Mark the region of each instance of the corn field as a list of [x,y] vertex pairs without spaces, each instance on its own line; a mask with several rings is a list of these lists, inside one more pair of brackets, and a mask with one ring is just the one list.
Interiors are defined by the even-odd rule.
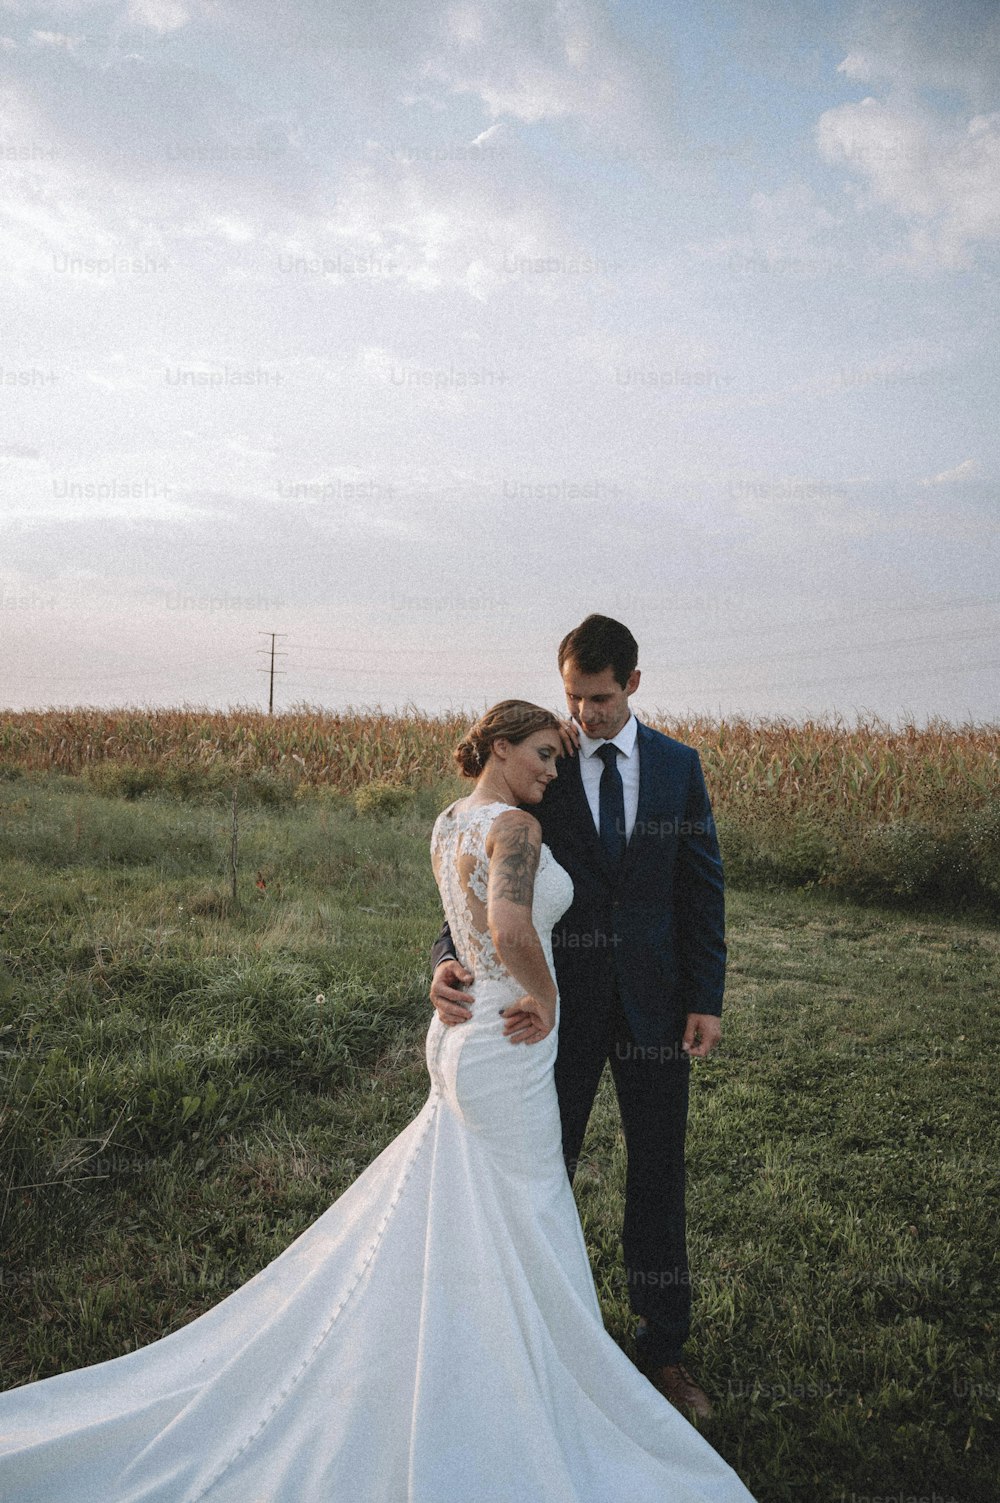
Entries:
[[[171,770],[230,778],[235,774],[271,773],[295,785],[326,786],[346,794],[374,781],[411,787],[431,784],[455,771],[451,751],[472,717],[358,712],[326,713],[303,707],[272,717],[257,711],[121,710],[25,711],[0,715],[0,768],[79,775],[106,763],[167,775]],[[824,824],[841,819],[868,826],[915,818],[931,828],[946,828],[956,817],[990,809],[1000,795],[1000,726],[892,726],[876,721],[848,726],[835,721],[676,720],[655,715],[652,724],[699,750],[717,815],[809,817]]]
[[717,809],[734,815],[751,807],[759,813],[767,806],[790,815],[805,813],[824,821],[839,815],[864,824],[884,824],[906,817],[937,826],[959,811],[964,814],[988,807],[1000,795],[1000,726],[956,727],[940,722],[921,729],[909,724],[895,729],[876,720],[849,727],[836,722],[793,723],[782,721],[663,724],[660,728],[698,747]]
[[294,782],[328,786],[347,792],[375,780],[417,785],[438,780],[448,768],[451,750],[467,723],[464,719],[305,710],[270,716],[259,711],[191,712],[183,710],[109,711],[81,710],[8,713],[0,717],[0,765],[78,775],[104,761],[165,771],[177,767],[224,773],[276,772]]

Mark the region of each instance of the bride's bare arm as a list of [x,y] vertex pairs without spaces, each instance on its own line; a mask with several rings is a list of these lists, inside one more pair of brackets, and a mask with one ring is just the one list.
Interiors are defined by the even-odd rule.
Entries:
[[526,812],[512,810],[498,817],[492,826],[485,846],[490,865],[487,887],[487,921],[493,945],[501,962],[526,992],[504,1012],[512,1025],[505,1029],[512,1042],[537,1042],[554,1028],[557,993],[531,915],[535,879],[541,847],[541,828],[538,821]]

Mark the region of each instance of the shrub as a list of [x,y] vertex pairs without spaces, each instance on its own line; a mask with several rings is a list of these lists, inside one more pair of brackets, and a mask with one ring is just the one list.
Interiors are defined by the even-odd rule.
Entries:
[[291,808],[295,805],[296,782],[265,769],[256,769],[248,775],[240,777],[238,801],[270,808]]
[[181,800],[220,799],[230,793],[234,775],[224,767],[219,765],[175,762],[168,762],[164,776],[164,787],[172,794]]
[[967,844],[969,864],[975,886],[989,894],[995,899],[1000,899],[1000,800],[985,809],[975,811],[967,817],[963,831]]
[[860,855],[864,882],[895,896],[912,898],[930,892],[940,884],[946,862],[944,843],[933,831],[921,823],[901,820],[867,830],[863,836]]
[[411,790],[389,779],[377,779],[357,789],[353,796],[354,806],[360,815],[388,815],[400,812],[413,799]]
[[163,781],[163,775],[157,766],[151,765],[124,763],[108,760],[88,765],[83,775],[87,783],[100,795],[110,798],[118,797],[133,800],[160,789]]

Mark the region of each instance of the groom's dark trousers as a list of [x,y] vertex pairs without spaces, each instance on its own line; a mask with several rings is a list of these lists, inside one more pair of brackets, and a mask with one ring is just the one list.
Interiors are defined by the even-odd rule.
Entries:
[[[573,1177],[604,1062],[610,1064],[625,1133],[627,1161],[623,1247],[631,1309],[649,1322],[644,1351],[652,1364],[678,1361],[690,1327],[691,1288],[685,1241],[684,1150],[690,1062],[680,1047],[688,1013],[721,1015],[726,956],[722,867],[711,806],[696,751],[638,722],[639,785],[636,821],[623,858],[616,868],[604,851],[583,787],[578,756],[559,760],[559,777],[549,785],[541,804],[526,806],[540,820],[544,841],[574,881],[574,899],[552,934],[561,1016],[555,1073],[567,1170]],[[432,967],[454,952],[446,925],[432,952]]]

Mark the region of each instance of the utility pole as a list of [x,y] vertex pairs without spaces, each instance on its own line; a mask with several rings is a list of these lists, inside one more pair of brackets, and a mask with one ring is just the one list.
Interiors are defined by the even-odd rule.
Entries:
[[[270,647],[270,667],[257,670],[269,673],[269,697],[268,714],[273,714],[274,679],[276,671],[281,675],[285,670],[275,669],[275,657],[287,655],[287,653],[280,651],[276,654],[275,649],[275,640],[277,636],[284,636],[288,633],[268,633],[262,631],[258,634],[269,635],[271,640]],[[268,648],[258,649],[258,652],[267,652]]]

